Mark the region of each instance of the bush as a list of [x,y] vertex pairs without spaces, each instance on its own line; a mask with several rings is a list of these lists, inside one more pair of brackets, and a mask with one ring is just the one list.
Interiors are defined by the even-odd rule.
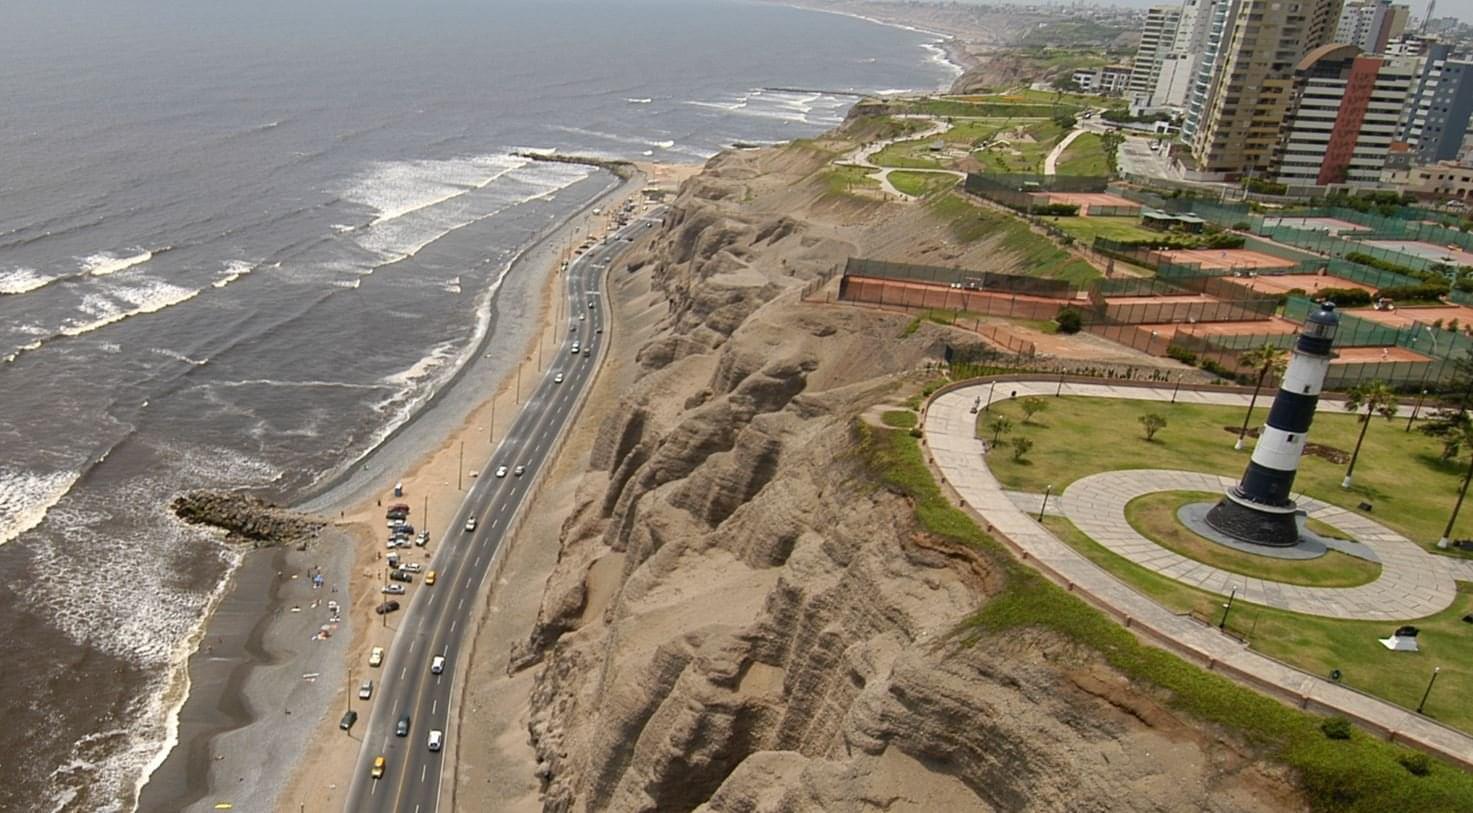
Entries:
[[1251,231],[1251,223],[1247,221],[1240,221],[1232,224],[1232,229],[1239,231]]
[[1288,189],[1287,185],[1259,178],[1247,178],[1244,183],[1244,188],[1253,193],[1271,195],[1283,195],[1287,193]]
[[1423,753],[1407,753],[1398,756],[1398,761],[1407,771],[1415,776],[1422,777],[1431,773],[1432,762],[1428,755]]
[[1200,243],[1203,248],[1214,249],[1241,249],[1247,240],[1242,236],[1225,232],[1220,232],[1203,237]]
[[1327,287],[1318,290],[1320,298],[1330,300],[1340,307],[1358,307],[1370,305],[1372,301],[1372,293],[1360,288],[1345,288]]
[[1195,366],[1197,362],[1197,358],[1196,354],[1180,346],[1170,345],[1167,349],[1167,355],[1171,358],[1186,364]]
[[1083,315],[1076,309],[1072,307],[1064,307],[1059,311],[1054,320],[1058,328],[1058,332],[1064,334],[1076,334],[1083,328]]
[[1321,730],[1327,738],[1334,740],[1346,740],[1350,739],[1352,732],[1351,722],[1343,717],[1332,717],[1323,721],[1320,725]]
[[1382,270],[1414,277],[1421,278],[1425,276],[1424,272],[1361,252],[1350,252],[1345,255],[1346,260]]
[[1448,287],[1443,284],[1430,282],[1421,285],[1395,286],[1384,288],[1376,292],[1376,296],[1402,302],[1437,301],[1439,297],[1448,293]]
[[1043,205],[1033,206],[1030,211],[1033,215],[1040,216],[1071,217],[1078,214],[1080,207],[1075,205],[1060,203],[1053,203]]

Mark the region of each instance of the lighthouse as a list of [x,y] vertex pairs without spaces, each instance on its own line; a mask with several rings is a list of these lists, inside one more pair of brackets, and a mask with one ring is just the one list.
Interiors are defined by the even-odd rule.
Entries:
[[1246,542],[1275,547],[1290,547],[1298,543],[1297,507],[1289,496],[1332,356],[1332,346],[1340,320],[1332,302],[1326,302],[1308,316],[1300,332],[1279,389],[1243,477],[1206,515],[1206,523],[1217,531]]

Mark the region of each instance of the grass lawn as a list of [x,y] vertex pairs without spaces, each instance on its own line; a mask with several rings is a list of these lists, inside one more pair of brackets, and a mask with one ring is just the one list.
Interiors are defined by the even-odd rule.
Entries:
[[941,161],[929,151],[929,145],[938,139],[922,139],[894,143],[887,146],[872,156],[871,160],[876,166],[905,168],[941,168]]
[[989,209],[982,209],[954,193],[934,198],[930,204],[932,214],[949,223],[954,237],[964,243],[991,237],[999,240],[999,248],[1004,252],[995,271],[1067,280],[1081,287],[1101,275],[1097,270],[1074,255],[1060,248],[1047,238],[1034,232],[1020,219]]
[[899,192],[918,197],[925,197],[939,191],[953,187],[959,182],[958,178],[947,174],[897,171],[889,175],[890,182]]
[[879,190],[879,182],[868,175],[872,170],[857,167],[843,166],[831,166],[821,171],[821,177],[827,188],[827,193],[835,195],[846,195],[856,190]]
[[1099,135],[1094,133],[1085,133],[1074,140],[1064,151],[1057,162],[1056,170],[1058,175],[1088,176],[1110,176],[1110,167]]
[[[1339,668],[1344,684],[1409,708],[1416,708],[1434,667],[1442,669],[1424,712],[1429,716],[1464,731],[1473,732],[1473,706],[1464,701],[1473,686],[1473,626],[1460,619],[1473,610],[1473,585],[1459,582],[1457,600],[1443,612],[1417,621],[1421,653],[1390,652],[1377,641],[1395,631],[1396,623],[1349,621],[1303,615],[1241,601],[1235,602],[1227,618],[1227,629],[1248,641],[1253,649],[1322,677]],[[1175,612],[1188,613],[1216,625],[1222,619],[1224,600],[1221,596],[1191,588],[1127,561],[1090,539],[1063,517],[1047,517],[1043,523],[1062,541],[1154,601]]]
[[[1038,492],[1051,483],[1057,491],[1080,477],[1105,470],[1140,468],[1179,469],[1239,477],[1248,461],[1252,445],[1233,451],[1234,435],[1222,427],[1241,425],[1243,411],[1237,408],[1084,397],[1044,398],[1049,408],[1034,417],[1031,425],[1023,425],[1017,403],[995,404],[995,411],[1014,420],[1014,436],[1026,436],[1035,442],[1026,462],[1017,464],[1006,454],[991,460],[991,468],[1005,487]],[[1353,511],[1362,500],[1374,505],[1370,516],[1432,551],[1445,525],[1464,471],[1462,464],[1440,462],[1440,443],[1417,432],[1404,432],[1405,423],[1377,418],[1368,431],[1350,491],[1339,487],[1346,467],[1311,455],[1303,456],[1294,489]],[[1318,413],[1310,435],[1311,441],[1348,452],[1353,449],[1359,425],[1351,414]],[[1138,418],[1152,412],[1168,419],[1153,443],[1145,441]],[[1473,511],[1462,511],[1453,536],[1473,537]],[[1263,424],[1272,395],[1261,397],[1251,425]]]
[[[1195,666],[1163,650],[1143,644],[1115,622],[1013,558],[942,494],[927,468],[921,446],[904,429],[882,430],[857,421],[854,428],[860,462],[878,486],[907,497],[919,530],[934,537],[975,550],[994,564],[1004,585],[956,630],[960,642],[973,644],[1021,629],[1040,628],[1090,649],[1126,677],[1156,690],[1161,702],[1177,712],[1241,735],[1249,746],[1289,767],[1314,809],[1325,811],[1473,810],[1473,776],[1434,759],[1426,776],[1414,777],[1402,763],[1414,753],[1355,730],[1347,740],[1330,740],[1320,729],[1323,718],[1304,713]],[[1463,699],[1456,691],[1449,691],[1429,702],[1428,710],[1438,716]],[[1420,667],[1424,655],[1399,655]],[[1408,675],[1422,671],[1408,666]]]
[[1160,233],[1151,231],[1139,225],[1139,217],[1079,217],[1053,217],[1047,219],[1054,225],[1085,245],[1091,245],[1097,236],[1118,240],[1153,239],[1161,237]]
[[1025,126],[1024,131],[1031,139],[1018,139],[992,145],[987,148],[973,151],[972,156],[982,164],[985,171],[1011,173],[1041,173],[1044,159],[1067,132],[1051,119],[1044,119]]
[[1177,511],[1188,503],[1215,502],[1222,496],[1216,493],[1190,492],[1161,492],[1136,498],[1127,504],[1125,512],[1127,522],[1143,536],[1185,557],[1234,573],[1285,583],[1317,587],[1353,587],[1374,581],[1380,575],[1381,565],[1332,550],[1321,557],[1309,560],[1288,560],[1239,552],[1196,534],[1179,521]]

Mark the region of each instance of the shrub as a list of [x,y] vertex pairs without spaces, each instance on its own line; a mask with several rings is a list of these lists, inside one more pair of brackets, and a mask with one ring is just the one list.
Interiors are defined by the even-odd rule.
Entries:
[[1202,248],[1215,249],[1241,249],[1245,244],[1245,237],[1225,232],[1220,232],[1205,236],[1200,240]]
[[1332,717],[1323,721],[1320,725],[1321,730],[1327,738],[1334,740],[1346,740],[1350,739],[1352,732],[1351,722],[1343,717]]
[[1418,278],[1425,276],[1424,272],[1361,252],[1350,252],[1345,255],[1346,260],[1375,268]]
[[1318,293],[1322,299],[1330,300],[1340,307],[1358,307],[1370,305],[1372,301],[1372,293],[1360,288],[1347,288],[1327,287],[1319,289]]
[[1155,435],[1168,424],[1165,417],[1155,413],[1149,413],[1140,416],[1138,420],[1141,424],[1147,441],[1153,441]]
[[1196,354],[1182,347],[1173,345],[1167,347],[1167,356],[1183,363],[1196,366],[1197,358]]
[[1040,216],[1069,217],[1075,216],[1079,213],[1080,206],[1061,203],[1052,203],[1030,207],[1030,212],[1035,215]]
[[1251,223],[1247,221],[1238,221],[1232,225],[1232,229],[1239,231],[1251,231]]
[[1083,327],[1083,315],[1074,307],[1065,307],[1060,310],[1054,320],[1058,328],[1058,332],[1064,334],[1077,334]]
[[1024,437],[1019,437],[1012,441],[1013,450],[1012,457],[1014,461],[1021,462],[1034,445],[1031,439]]
[[1394,286],[1380,289],[1376,294],[1377,297],[1389,298],[1395,301],[1411,302],[1422,301],[1437,301],[1440,296],[1445,295],[1448,291],[1448,287],[1444,284],[1430,282],[1419,285]]
[[1398,756],[1398,761],[1409,773],[1419,777],[1426,776],[1431,772],[1432,762],[1428,755],[1423,753],[1406,753]]
[[1253,193],[1271,195],[1283,195],[1287,193],[1288,189],[1287,185],[1259,178],[1247,178],[1244,183],[1244,188]]

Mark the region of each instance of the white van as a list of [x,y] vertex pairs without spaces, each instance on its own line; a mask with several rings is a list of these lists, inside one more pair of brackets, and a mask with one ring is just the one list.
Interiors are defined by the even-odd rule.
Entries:
[[432,674],[439,675],[444,672],[445,658],[443,655],[437,655],[433,657],[430,669]]
[[443,732],[440,730],[432,730],[429,734],[427,745],[430,752],[438,752],[442,749],[443,743]]

